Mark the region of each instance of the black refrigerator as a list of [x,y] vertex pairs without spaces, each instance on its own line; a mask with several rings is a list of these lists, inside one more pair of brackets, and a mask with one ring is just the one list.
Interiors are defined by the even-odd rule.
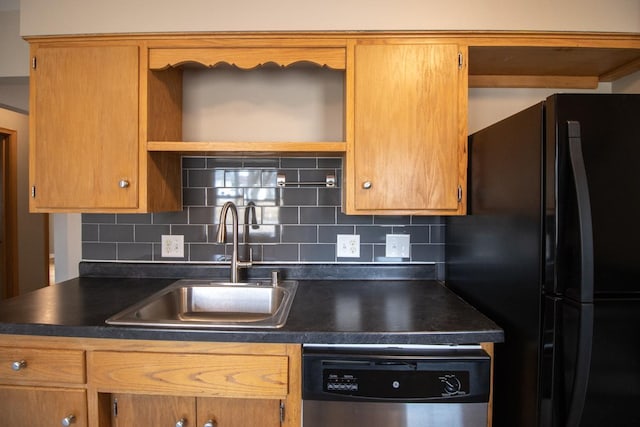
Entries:
[[468,215],[446,219],[446,285],[501,326],[505,332],[505,342],[495,346],[494,401],[494,427],[563,426],[640,426],[640,94],[556,94],[531,107],[469,136]]

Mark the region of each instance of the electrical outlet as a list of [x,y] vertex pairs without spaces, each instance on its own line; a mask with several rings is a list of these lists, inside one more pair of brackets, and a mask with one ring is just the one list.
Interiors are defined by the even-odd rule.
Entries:
[[386,238],[385,257],[390,258],[410,258],[410,235],[406,234],[387,234]]
[[337,257],[343,258],[349,257],[356,258],[360,257],[360,235],[337,235]]
[[161,235],[161,257],[184,258],[184,235]]

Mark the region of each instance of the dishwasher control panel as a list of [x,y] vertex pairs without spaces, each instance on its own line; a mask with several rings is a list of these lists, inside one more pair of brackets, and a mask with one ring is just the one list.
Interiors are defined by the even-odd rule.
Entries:
[[347,400],[377,401],[384,400],[412,402],[431,401],[487,401],[490,384],[490,357],[481,349],[442,352],[438,351],[419,354],[415,352],[398,351],[369,354],[361,352],[349,352],[345,349],[314,349],[310,351],[305,350],[303,357],[303,399],[326,400]]
[[374,364],[366,369],[326,369],[323,373],[323,392],[328,393],[376,398],[400,398],[404,399],[461,396],[469,393],[469,371],[460,370],[454,371],[445,369],[441,370],[436,367],[429,367],[425,370],[417,370],[415,365],[406,365],[402,364],[394,366],[385,365],[379,366]]

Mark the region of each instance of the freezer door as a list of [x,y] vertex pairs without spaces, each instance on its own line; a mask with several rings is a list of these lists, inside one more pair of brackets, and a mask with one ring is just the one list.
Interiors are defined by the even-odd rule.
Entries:
[[[547,154],[556,153],[556,164],[547,162],[547,186],[555,184],[559,216],[557,241],[560,248],[557,254],[557,289],[561,294],[565,291],[571,298],[585,302],[584,292],[577,288],[580,265],[577,261],[581,255],[579,246],[579,225],[571,223],[572,215],[578,220],[578,207],[571,206],[576,200],[575,180],[572,174],[569,146],[570,139],[568,122],[580,122],[580,141],[591,211],[593,252],[594,293],[602,295],[620,294],[633,292],[640,293],[640,253],[635,246],[640,239],[640,227],[636,226],[640,214],[640,194],[638,190],[640,181],[640,171],[638,164],[640,153],[640,94],[563,94],[550,97],[547,102]],[[563,208],[567,214],[562,217]],[[557,168],[557,178],[553,173]]]

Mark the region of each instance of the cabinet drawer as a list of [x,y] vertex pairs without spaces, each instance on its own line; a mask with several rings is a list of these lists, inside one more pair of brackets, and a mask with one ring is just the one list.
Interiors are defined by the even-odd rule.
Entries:
[[275,355],[250,355],[186,354],[97,351],[89,354],[88,360],[91,385],[102,391],[130,393],[141,392],[156,394],[205,396],[286,398],[288,391],[288,357]]
[[73,427],[84,427],[88,426],[87,417],[87,404],[86,391],[81,389],[72,389],[24,386],[0,386],[0,411],[3,426],[26,426],[35,427],[69,425],[62,421],[70,422]]
[[34,384],[51,383],[84,384],[86,380],[84,350],[62,350],[27,348],[16,348],[0,347],[0,383],[9,384]]

